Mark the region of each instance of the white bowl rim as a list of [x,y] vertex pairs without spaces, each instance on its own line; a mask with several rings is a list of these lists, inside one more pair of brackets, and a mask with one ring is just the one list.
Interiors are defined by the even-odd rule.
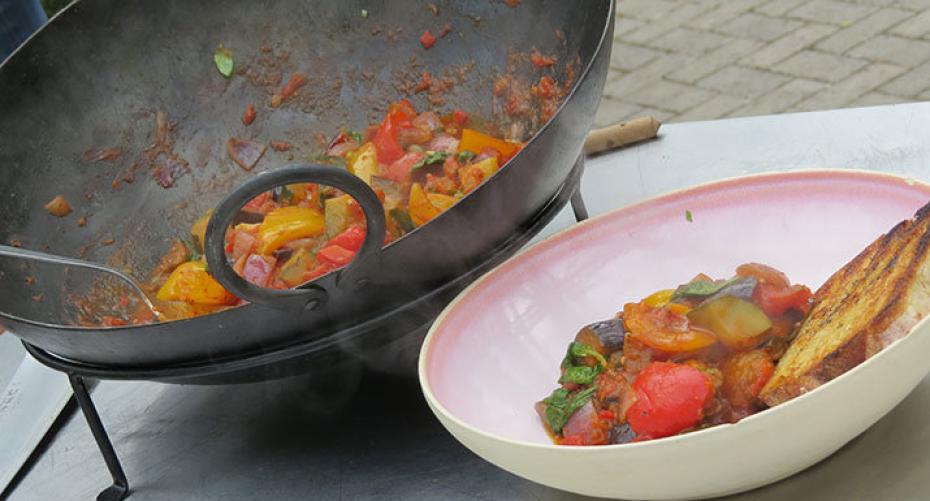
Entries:
[[459,302],[486,281],[491,279],[505,267],[516,266],[532,252],[553,245],[555,241],[569,238],[586,226],[620,213],[636,211],[692,192],[725,187],[741,182],[794,177],[816,176],[834,174],[849,177],[903,182],[909,186],[918,185],[930,191],[930,183],[897,174],[859,169],[829,168],[812,168],[750,174],[724,178],[663,193],[635,203],[614,209],[568,227],[522,250],[485,274],[457,295],[442,311],[430,327],[422,345],[418,360],[418,377],[422,391],[427,401],[434,409],[459,427],[477,435],[513,446],[571,454],[587,454],[621,450],[630,451],[646,447],[673,446],[679,442],[715,435],[734,427],[745,426],[757,420],[782,413],[830,387],[882,359],[886,357],[888,352],[911,339],[911,334],[930,321],[930,315],[922,319],[903,336],[874,355],[836,378],[788,401],[763,410],[733,423],[725,423],[682,434],[639,442],[620,444],[575,447],[558,445],[554,443],[544,444],[511,438],[485,431],[466,422],[447,409],[434,394],[428,379],[426,363],[437,330]]

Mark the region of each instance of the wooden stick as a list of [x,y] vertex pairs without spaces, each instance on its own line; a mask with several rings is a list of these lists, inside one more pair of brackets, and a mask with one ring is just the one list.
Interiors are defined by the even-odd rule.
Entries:
[[584,147],[585,154],[592,155],[657,137],[657,132],[662,124],[653,117],[645,116],[599,129],[592,130],[588,135]]

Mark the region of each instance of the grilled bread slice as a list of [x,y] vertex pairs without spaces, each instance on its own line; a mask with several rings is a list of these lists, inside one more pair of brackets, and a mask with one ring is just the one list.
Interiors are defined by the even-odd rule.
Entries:
[[781,403],[813,389],[849,370],[896,340],[905,336],[930,310],[930,203],[916,213],[914,219],[903,221],[876,240],[851,261],[829,278],[814,296],[812,309],[797,331],[796,337],[778,364],[772,377],[760,392],[760,398],[770,406]]

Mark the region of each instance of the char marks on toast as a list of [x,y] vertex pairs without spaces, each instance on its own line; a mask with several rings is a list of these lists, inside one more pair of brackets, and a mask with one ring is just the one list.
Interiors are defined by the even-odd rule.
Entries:
[[811,311],[798,330],[796,337],[785,354],[780,360],[772,377],[761,391],[760,398],[770,406],[781,403],[813,389],[851,369],[894,341],[906,335],[930,308],[930,204],[916,212],[914,219],[903,221],[877,239],[846,265],[830,277],[816,293]]

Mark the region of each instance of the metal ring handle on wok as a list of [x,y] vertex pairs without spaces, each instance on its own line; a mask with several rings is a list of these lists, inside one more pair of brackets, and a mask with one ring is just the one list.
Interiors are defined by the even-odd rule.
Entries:
[[358,177],[342,169],[314,164],[296,164],[262,172],[251,178],[227,195],[215,209],[206,229],[204,251],[211,275],[233,295],[250,302],[286,310],[311,310],[325,303],[330,295],[326,289],[311,282],[294,289],[278,290],[260,287],[249,282],[236,273],[230,265],[225,252],[226,231],[244,204],[262,193],[283,185],[303,182],[327,185],[341,190],[356,200],[364,212],[367,227],[364,242],[352,262],[345,267],[336,271],[336,287],[359,288],[368,283],[363,273],[377,263],[385,237],[386,224],[383,206],[374,191]]

